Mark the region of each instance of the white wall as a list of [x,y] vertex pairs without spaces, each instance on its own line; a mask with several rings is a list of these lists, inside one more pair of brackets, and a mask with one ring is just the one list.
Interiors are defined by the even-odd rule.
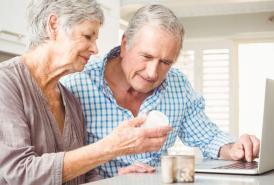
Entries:
[[100,31],[99,37],[98,41],[99,55],[101,55],[107,52],[115,46],[119,45],[119,34],[120,6],[120,0],[107,0],[109,1],[98,0],[98,1],[102,6],[104,12],[105,18],[105,22]]
[[260,138],[261,134],[264,106],[265,84],[265,79],[268,78],[274,79],[274,39],[273,42],[265,43],[244,43],[239,45],[239,52],[238,50],[239,58],[239,133],[240,135],[246,132],[253,134]]
[[24,42],[24,36],[26,33],[26,21],[25,17],[26,13],[26,9],[27,1],[23,0],[1,0],[0,7],[0,51],[2,51],[10,53],[20,54],[24,52],[25,48]]
[[271,32],[274,36],[274,23],[268,20],[271,15],[273,16],[273,11],[268,13],[241,14],[233,15],[226,15],[210,16],[200,17],[182,18],[181,20],[185,28],[186,34],[186,40],[191,39],[199,39],[220,37],[224,38],[228,38],[239,37],[245,35],[251,35],[255,33],[260,33],[260,35]]

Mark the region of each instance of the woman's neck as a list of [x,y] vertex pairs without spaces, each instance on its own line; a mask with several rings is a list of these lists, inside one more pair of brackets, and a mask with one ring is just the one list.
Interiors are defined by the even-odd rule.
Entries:
[[51,51],[50,47],[46,46],[39,46],[36,48],[31,50],[22,56],[23,57],[23,61],[27,66],[29,69],[31,74],[38,84],[43,91],[47,91],[49,90],[56,89],[59,79],[67,73],[67,71],[65,68],[59,67],[56,64],[54,60],[53,52]]

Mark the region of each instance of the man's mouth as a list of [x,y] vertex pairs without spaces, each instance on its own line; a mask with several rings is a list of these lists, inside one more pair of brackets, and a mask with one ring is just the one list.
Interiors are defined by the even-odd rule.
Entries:
[[138,74],[138,76],[139,76],[144,80],[150,83],[155,83],[157,80],[156,79],[152,79],[147,77],[143,77],[143,76]]

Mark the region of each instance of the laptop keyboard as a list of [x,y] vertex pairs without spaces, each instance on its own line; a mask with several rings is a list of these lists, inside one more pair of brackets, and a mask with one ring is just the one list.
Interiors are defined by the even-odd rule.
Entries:
[[213,169],[254,169],[258,167],[258,165],[257,161],[248,162],[242,161],[238,161],[234,163],[229,165],[217,167]]

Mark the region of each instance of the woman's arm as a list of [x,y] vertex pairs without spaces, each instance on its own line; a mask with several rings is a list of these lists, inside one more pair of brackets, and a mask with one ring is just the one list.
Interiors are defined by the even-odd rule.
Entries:
[[93,144],[88,145],[72,151],[65,153],[64,161],[63,176],[63,181],[65,182],[76,177],[105,162],[118,156],[123,155],[159,150],[163,144],[165,140],[168,133],[171,129],[169,126],[158,128],[151,129],[147,129],[139,127],[143,122],[145,118],[136,118],[124,122],[107,137]]

